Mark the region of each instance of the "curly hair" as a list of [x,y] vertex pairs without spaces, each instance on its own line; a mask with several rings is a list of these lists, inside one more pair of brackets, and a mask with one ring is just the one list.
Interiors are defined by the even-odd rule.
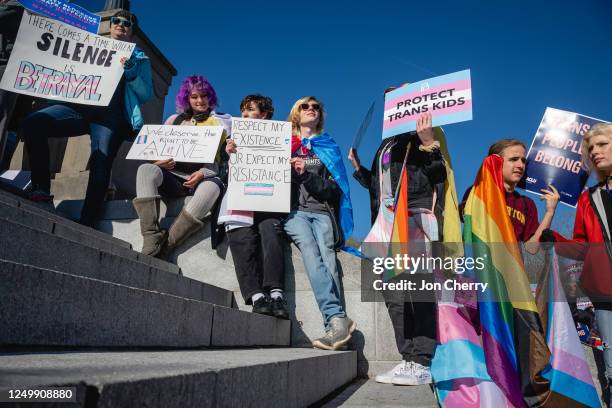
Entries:
[[301,104],[310,102],[312,101],[318,103],[320,106],[320,110],[319,121],[315,130],[317,134],[322,133],[324,129],[325,113],[324,107],[322,103],[317,99],[313,96],[307,96],[302,98],[301,98],[295,102],[289,114],[288,119],[292,124],[292,130],[294,134],[299,135],[300,133],[300,120]]
[[210,109],[213,110],[217,107],[218,101],[216,93],[213,87],[206,78],[200,75],[192,75],[185,78],[182,83],[175,100],[177,113],[191,113],[192,109],[189,101],[189,97],[193,91],[204,93],[208,96]]
[[265,114],[265,119],[271,119],[273,115],[274,111],[273,103],[271,98],[260,94],[252,94],[244,97],[240,104],[240,110],[241,112],[248,107],[251,102],[255,104],[261,112]]

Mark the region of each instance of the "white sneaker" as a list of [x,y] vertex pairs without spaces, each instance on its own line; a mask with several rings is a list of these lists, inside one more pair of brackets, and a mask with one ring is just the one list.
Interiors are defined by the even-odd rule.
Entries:
[[398,375],[406,375],[409,370],[411,370],[411,366],[412,362],[403,361],[390,370],[384,373],[379,374],[375,377],[375,381],[379,383],[391,384],[394,377]]
[[414,362],[409,362],[410,370],[406,370],[406,373],[402,375],[397,375],[392,378],[392,384],[397,385],[423,385],[432,383],[432,378],[430,368]]

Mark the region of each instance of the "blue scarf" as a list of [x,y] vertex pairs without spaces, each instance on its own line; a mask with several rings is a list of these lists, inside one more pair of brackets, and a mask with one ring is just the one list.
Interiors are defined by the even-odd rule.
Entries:
[[[316,154],[330,173],[341,190],[342,194],[340,198],[339,209],[340,228],[345,240],[350,238],[354,228],[353,217],[353,211],[350,196],[350,191],[348,179],[342,159],[342,154],[338,144],[326,133],[323,134],[301,139],[301,144]],[[355,256],[361,256],[361,253],[355,248],[345,245],[341,249]]]

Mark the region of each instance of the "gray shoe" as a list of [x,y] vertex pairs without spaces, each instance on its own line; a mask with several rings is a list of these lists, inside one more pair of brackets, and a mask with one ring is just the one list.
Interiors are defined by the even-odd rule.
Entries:
[[316,348],[326,350],[333,350],[333,346],[331,330],[330,330],[323,336],[319,338],[314,340],[312,343],[313,347]]
[[347,344],[351,337],[351,333],[356,329],[356,323],[347,317],[333,317],[330,322],[331,327],[332,347],[333,350],[338,350]]

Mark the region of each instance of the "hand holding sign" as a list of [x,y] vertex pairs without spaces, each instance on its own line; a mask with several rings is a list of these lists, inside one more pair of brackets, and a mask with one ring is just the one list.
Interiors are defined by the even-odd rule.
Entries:
[[423,145],[427,146],[434,142],[434,133],[432,127],[432,114],[428,112],[423,114],[419,115],[416,125],[417,134],[421,141]]
[[183,184],[184,187],[189,188],[195,188],[204,178],[203,172],[197,171],[193,173],[192,173],[188,179]]
[[555,210],[560,199],[560,196],[558,191],[552,184],[548,184],[550,189],[542,189],[540,190],[542,194],[540,197],[540,200],[546,200],[546,213],[554,214]]
[[305,160],[301,158],[296,157],[291,159],[290,162],[294,169],[298,175],[302,175],[305,171]]
[[348,158],[351,163],[357,172],[360,169],[361,165],[360,160],[358,156],[357,150],[351,147],[349,150]]

